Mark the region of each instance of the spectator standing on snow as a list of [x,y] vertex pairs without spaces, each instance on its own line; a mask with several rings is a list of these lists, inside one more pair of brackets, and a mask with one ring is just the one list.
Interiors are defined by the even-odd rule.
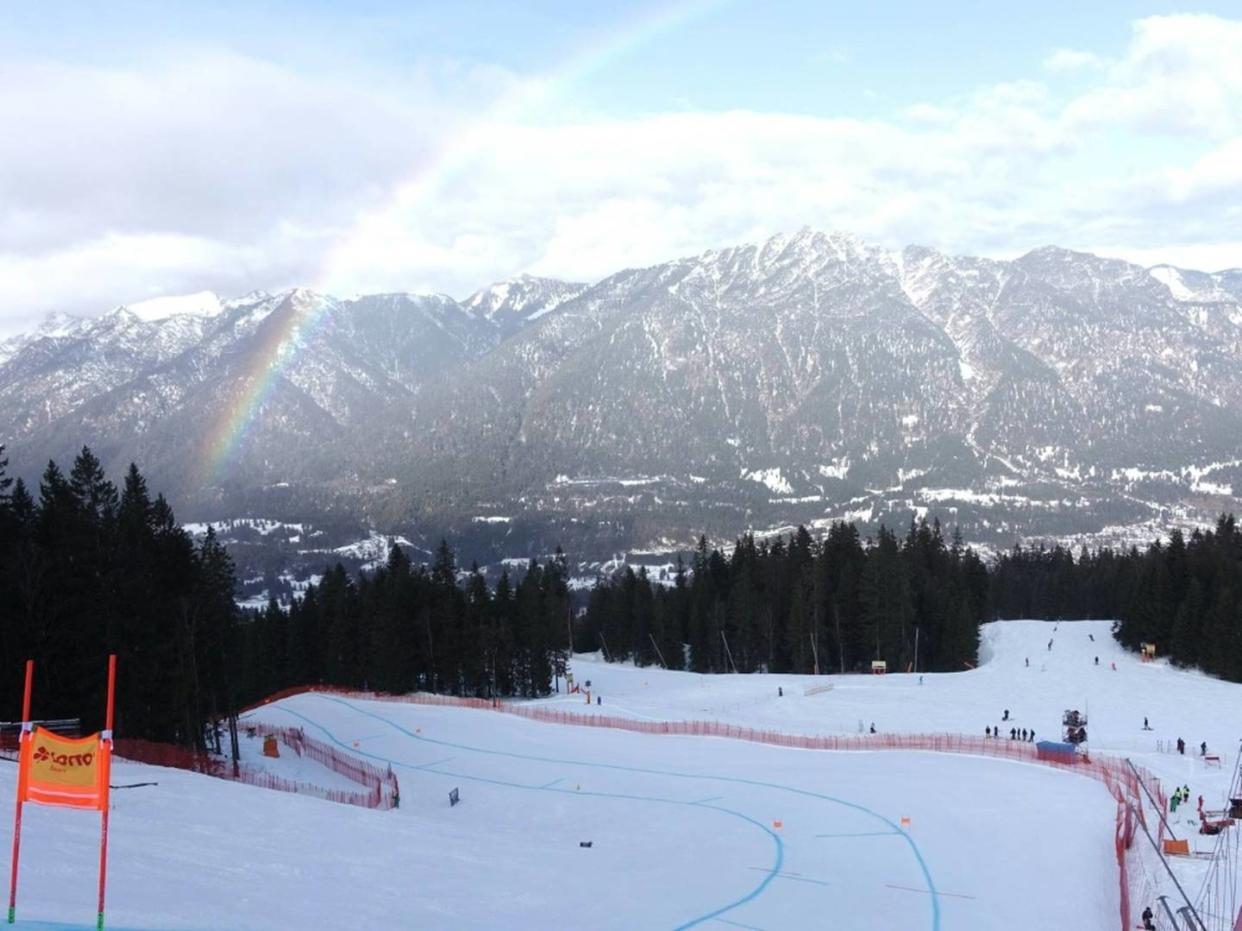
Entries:
[[992,736],[992,732],[990,726],[986,726],[988,727],[985,727],[985,736],[989,738]]
[[783,687],[778,686],[778,697],[783,697]]
[[1148,719],[1145,715],[1144,720],[1143,729],[1146,730],[1150,730],[1149,723],[1148,724]]
[[1184,756],[1185,744],[1183,739],[1179,737],[1177,740],[1177,752]]
[[1206,742],[1201,742],[1201,757],[1206,757],[1206,751],[1207,747]]
[[1028,656],[1025,660],[1025,666],[1029,668],[1030,664],[1029,662],[1029,658]]
[[1146,931],[1155,931],[1155,926],[1153,922],[1153,913],[1151,907],[1146,907],[1143,912],[1141,917],[1143,922],[1142,928]]
[[877,733],[876,728],[874,722],[872,722],[870,726],[870,733],[873,734]]
[[1094,642],[1094,635],[1089,633],[1089,637],[1092,642]]
[[1016,739],[1016,729],[1012,728],[1010,730],[1010,738],[1011,740]]
[[1028,742],[1033,742],[1034,740],[1035,733],[1033,729],[1032,729],[1029,734]]

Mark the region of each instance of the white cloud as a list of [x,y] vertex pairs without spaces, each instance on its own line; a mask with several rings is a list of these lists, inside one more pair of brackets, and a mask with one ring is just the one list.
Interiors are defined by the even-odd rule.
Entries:
[[1134,23],[1132,42],[1125,56],[1106,70],[1103,82],[1072,102],[1066,109],[1067,122],[1080,129],[1122,124],[1145,131],[1175,134],[1188,132],[1219,139],[1242,133],[1242,22],[1208,15],[1173,15],[1147,18]]
[[1074,94],[1031,78],[989,86],[956,98],[913,104],[891,117],[832,118],[743,111],[595,118],[558,114],[538,82],[520,86],[505,71],[462,67],[448,78],[426,73],[399,89],[308,77],[262,62],[214,51],[184,54],[117,70],[15,62],[0,65],[0,80],[30,93],[0,95],[0,321],[24,320],[48,310],[101,311],[133,298],[206,289],[225,295],[300,283],[340,293],[405,289],[465,292],[522,270],[583,280],[805,225],[844,229],[889,246],[918,241],[949,250],[1008,255],[1049,242],[1145,260],[1220,267],[1235,244],[1242,198],[1242,24],[1201,15],[1141,19],[1124,54],[1098,68],[1073,49],[1052,53],[1044,66],[1080,68]]
[[[0,95],[0,317],[60,310],[95,313],[135,297],[197,289],[276,284],[275,275],[313,276],[325,245],[303,252],[308,243],[352,222],[357,211],[381,202],[435,147],[434,133],[451,132],[456,113],[446,108],[422,75],[403,87],[378,89],[323,77],[311,78],[262,61],[225,52],[198,49],[118,67],[85,67],[52,62],[10,60],[0,64],[0,86],[23,90]],[[500,79],[489,70],[478,81],[492,94]],[[452,76],[460,89],[470,84],[459,68]],[[70,280],[67,269],[86,277]]]
[[1105,62],[1101,57],[1093,53],[1074,49],[1058,49],[1046,58],[1043,63],[1043,67],[1050,72],[1065,72],[1099,68],[1104,66]]

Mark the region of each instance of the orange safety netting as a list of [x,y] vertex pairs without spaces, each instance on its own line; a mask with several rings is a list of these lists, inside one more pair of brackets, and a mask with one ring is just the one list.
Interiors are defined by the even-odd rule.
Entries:
[[325,788],[310,782],[292,780],[243,764],[235,767],[226,758],[179,746],[126,737],[117,741],[116,755],[122,759],[192,771],[223,779],[288,793],[308,795],[334,802],[387,811],[398,806],[399,786],[391,767],[378,767],[307,736],[299,728],[271,728],[263,726],[255,732],[274,737],[299,756],[310,758],[359,785],[359,790]]
[[[306,686],[285,689],[244,710],[250,711],[279,700],[305,693],[321,693],[411,704],[492,710],[545,722],[652,734],[719,737],[800,749],[857,752],[893,750],[943,752],[1006,758],[1075,772],[1102,781],[1117,802],[1116,831],[1114,841],[1119,877],[1121,931],[1131,928],[1131,881],[1128,857],[1139,824],[1146,825],[1143,784],[1152,792],[1159,807],[1167,801],[1158,779],[1143,767],[1132,767],[1125,760],[1099,755],[1082,754],[1069,761],[1040,757],[1033,742],[953,734],[798,735],[713,721],[653,721],[550,709],[546,707],[487,699],[419,693],[403,695],[364,692],[334,686]],[[1157,832],[1162,840],[1165,826],[1162,818]]]

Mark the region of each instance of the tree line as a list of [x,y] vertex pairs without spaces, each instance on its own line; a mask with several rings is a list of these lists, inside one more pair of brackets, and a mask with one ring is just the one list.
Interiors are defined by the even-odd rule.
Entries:
[[533,561],[515,584],[506,569],[492,588],[477,567],[460,574],[451,548],[443,540],[430,566],[414,565],[400,547],[393,545],[385,565],[352,579],[339,563],[286,609],[273,602],[242,628],[240,644],[241,674],[246,700],[257,700],[286,687],[320,683],[396,693],[425,691],[477,697],[535,697],[548,694],[563,671],[570,637],[570,607],[565,557],[560,551],[543,565]]
[[569,651],[602,650],[608,659],[699,671],[826,673],[866,671],[873,660],[885,660],[890,670],[958,671],[976,662],[979,624],[998,618],[1116,618],[1118,639],[1129,648],[1154,641],[1163,656],[1242,682],[1242,537],[1231,515],[1202,531],[1126,551],[1014,547],[988,565],[954,533],[947,539],[938,521],[914,520],[902,538],[885,527],[865,542],[854,524],[834,523],[820,540],[801,527],[787,538],[740,537],[730,549],[710,548],[702,537],[688,564],[679,558],[671,584],[660,584],[631,567],[597,580],[584,610],[572,619],[568,567],[563,553],[489,586],[477,566],[462,572],[444,541],[429,566],[415,564],[395,545],[383,566],[353,578],[338,563],[286,609],[273,602],[257,613],[236,607],[234,563],[210,530],[197,542],[180,528],[166,499],[151,495],[136,465],[117,489],[92,452],[84,447],[67,475],[50,461],[34,496],[22,482],[8,479],[0,449],[0,696],[11,720],[20,712],[22,660],[36,658],[34,711],[41,718],[82,716],[88,730],[102,726],[106,654],[118,653],[117,734],[219,749],[214,723],[284,687],[321,683],[398,693],[418,690],[481,697],[541,697],[556,687]]
[[178,524],[164,496],[152,497],[138,468],[131,465],[120,491],[105,475],[97,456],[84,447],[66,475],[54,461],[45,468],[35,497],[20,479],[15,482],[5,475],[6,461],[0,446],[0,692],[5,716],[16,721],[21,711],[24,659],[36,659],[32,711],[37,719],[81,717],[88,732],[104,724],[107,654],[118,654],[116,733],[206,748],[208,739],[207,721],[227,717],[236,703],[230,655],[241,615],[234,601],[235,576],[229,555],[210,532],[197,544]]
[[815,540],[803,526],[787,539],[757,541],[752,534],[741,537],[727,554],[701,538],[688,568],[679,557],[671,586],[655,584],[643,569],[628,568],[594,586],[584,620],[586,647],[603,649],[610,658],[702,672],[766,672],[822,673],[870,670],[872,660],[885,660],[889,670],[959,671],[976,660],[979,625],[986,615],[989,581],[986,566],[956,533],[947,541],[937,520],[912,522],[903,540],[882,526],[875,540],[864,544],[854,524],[834,523],[822,540]]
[[1154,643],[1159,653],[1182,665],[1195,666],[1231,681],[1242,681],[1242,535],[1233,515],[1222,515],[1212,529],[1195,529],[1188,537],[1175,529],[1166,541],[1156,540],[1145,549],[1081,551],[1077,558],[1063,547],[1012,550],[998,558],[991,575],[992,611],[998,617],[1117,619],[1116,639],[1131,650],[1143,643]]

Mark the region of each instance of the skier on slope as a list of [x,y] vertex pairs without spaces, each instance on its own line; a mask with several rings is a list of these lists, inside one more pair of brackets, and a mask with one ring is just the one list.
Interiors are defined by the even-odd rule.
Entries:
[[1142,927],[1143,931],[1155,931],[1155,926],[1153,922],[1154,915],[1149,905],[1144,910],[1141,917],[1143,922]]

